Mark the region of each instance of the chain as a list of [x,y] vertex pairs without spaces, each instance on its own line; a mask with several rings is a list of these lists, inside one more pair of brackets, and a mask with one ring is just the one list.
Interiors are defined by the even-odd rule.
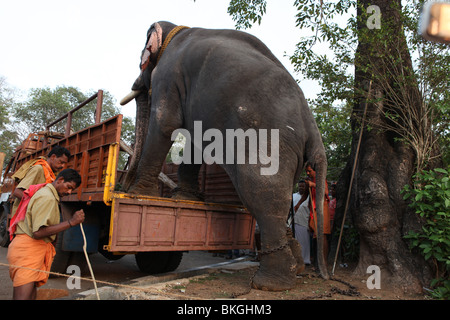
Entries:
[[355,286],[352,285],[347,282],[344,281],[333,277],[329,279],[335,281],[342,283],[350,288],[347,290],[343,290],[336,287],[332,287],[332,289],[331,289],[333,293],[336,293],[349,296],[358,296],[362,295],[360,293]]
[[[231,293],[230,298],[234,299],[240,296],[248,294],[251,292],[253,285],[253,280],[256,274],[259,269],[259,267],[258,267],[250,278],[249,281],[248,289],[243,292],[235,293]],[[269,250],[258,252],[259,256],[268,255],[282,250],[289,245],[289,242],[285,242],[284,244],[280,245],[280,246]]]
[[311,300],[315,299],[328,298],[332,297],[333,294],[338,294],[355,297],[361,295],[360,293],[355,286],[352,285],[347,282],[337,278],[332,277],[328,280],[336,281],[341,283],[349,287],[349,289],[347,290],[341,289],[334,286],[332,286],[331,291],[332,292],[321,294],[313,295],[301,298],[300,300]]
[[264,251],[258,252],[262,257],[262,255],[266,255],[282,250],[290,244],[287,242],[286,242],[280,246],[276,248]]

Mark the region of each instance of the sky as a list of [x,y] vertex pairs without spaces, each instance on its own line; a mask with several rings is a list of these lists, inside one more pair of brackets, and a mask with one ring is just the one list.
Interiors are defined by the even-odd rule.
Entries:
[[[140,54],[145,44],[147,30],[153,22],[164,20],[179,25],[217,29],[235,29],[235,23],[227,12],[230,0],[168,0],[161,1],[147,0],[79,0],[75,1],[53,0],[16,0],[12,1],[0,0],[0,77],[6,78],[6,82],[25,97],[31,88],[66,86],[78,87],[82,92],[94,91],[101,89],[110,92],[118,102],[128,93],[139,72]],[[262,40],[295,78],[300,79],[300,75],[296,75],[286,55],[293,55],[296,43],[300,40],[301,31],[295,27],[295,10],[292,0],[268,1],[267,10],[261,24],[245,30]],[[318,93],[318,86],[305,81],[305,86],[301,85],[307,99]],[[123,115],[135,117],[135,103],[131,103],[121,108]]]

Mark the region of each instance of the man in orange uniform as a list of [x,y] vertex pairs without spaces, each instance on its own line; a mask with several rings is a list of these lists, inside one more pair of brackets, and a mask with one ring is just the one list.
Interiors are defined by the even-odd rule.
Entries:
[[14,191],[13,196],[15,198],[11,213],[14,215],[23,196],[23,192],[28,189],[32,185],[36,185],[44,183],[52,183],[55,179],[55,174],[64,168],[65,165],[70,157],[70,153],[66,148],[59,146],[55,146],[48,154],[47,158],[42,157],[38,159],[24,164],[12,177],[19,182]]
[[36,299],[36,288],[46,283],[48,279],[51,266],[55,254],[55,250],[52,242],[56,239],[56,234],[70,228],[83,222],[85,216],[83,210],[76,211],[70,219],[62,222],[60,220],[59,202],[61,197],[71,194],[81,184],[81,176],[73,169],[64,169],[56,178],[54,182],[46,185],[37,191],[32,197],[28,204],[24,220],[18,222],[14,238],[9,246],[7,256],[10,266],[10,276],[13,282],[13,300],[23,300]]

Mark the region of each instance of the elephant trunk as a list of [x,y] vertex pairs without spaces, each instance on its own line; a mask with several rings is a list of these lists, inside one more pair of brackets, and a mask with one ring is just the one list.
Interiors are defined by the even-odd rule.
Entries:
[[[132,91],[140,93],[135,96],[137,106],[136,115],[135,137],[134,152],[131,160],[129,169],[126,176],[125,181],[123,186],[125,191],[129,191],[136,179],[137,175],[137,170],[140,159],[148,130],[148,126],[150,117],[150,104],[149,97],[146,92],[138,91]],[[126,99],[124,98],[122,101]]]

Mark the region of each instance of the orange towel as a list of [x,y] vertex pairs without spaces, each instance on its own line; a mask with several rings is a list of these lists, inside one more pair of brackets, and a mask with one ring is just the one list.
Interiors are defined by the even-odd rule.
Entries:
[[[37,288],[43,285],[48,281],[49,274],[45,272],[41,272],[36,270],[50,271],[51,266],[56,252],[53,245],[42,240],[37,240],[32,238],[25,234],[18,234],[10,244],[8,250],[7,258],[11,266],[9,272],[15,288],[31,282],[35,282]],[[27,268],[27,269],[20,268],[12,266],[19,266]]]
[[52,183],[55,179],[56,178],[55,175],[47,161],[44,159],[40,159],[34,163],[33,166],[37,165],[41,165],[43,168],[46,181],[46,183]]

